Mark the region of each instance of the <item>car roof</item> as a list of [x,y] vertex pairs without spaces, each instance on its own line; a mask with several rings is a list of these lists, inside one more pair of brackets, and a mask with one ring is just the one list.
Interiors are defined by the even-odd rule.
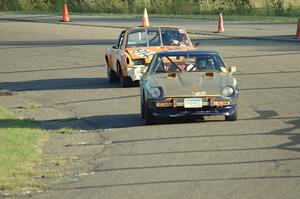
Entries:
[[219,53],[214,51],[206,50],[173,50],[171,51],[162,51],[157,53],[158,56],[178,56],[187,54],[192,55],[206,54],[210,54],[219,55]]

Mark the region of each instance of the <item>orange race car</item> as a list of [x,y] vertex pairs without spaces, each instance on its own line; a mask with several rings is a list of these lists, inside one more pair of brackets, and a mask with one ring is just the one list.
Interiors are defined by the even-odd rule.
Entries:
[[149,64],[151,60],[153,55],[160,51],[181,50],[190,50],[194,49],[185,29],[178,27],[137,27],[135,28],[130,28],[122,31],[116,44],[116,45],[106,49],[105,56],[107,64],[107,72],[109,81],[120,81],[121,87],[126,87],[130,85],[135,81],[139,81],[142,75],[144,70]]

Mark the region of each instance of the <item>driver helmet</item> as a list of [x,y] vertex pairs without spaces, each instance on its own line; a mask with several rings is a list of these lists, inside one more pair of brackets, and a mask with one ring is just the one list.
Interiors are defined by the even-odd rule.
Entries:
[[162,34],[162,37],[163,43],[169,45],[169,44],[173,44],[173,41],[178,39],[176,39],[177,34],[173,31],[166,31],[166,32]]
[[206,69],[207,68],[207,64],[208,60],[207,57],[197,57],[196,61],[196,65],[198,69]]

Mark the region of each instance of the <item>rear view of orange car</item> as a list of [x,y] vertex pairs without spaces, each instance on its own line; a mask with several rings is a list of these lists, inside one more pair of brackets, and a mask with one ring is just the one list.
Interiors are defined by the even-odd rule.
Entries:
[[158,52],[176,50],[192,50],[194,48],[187,34],[185,29],[178,27],[138,27],[136,28],[132,28],[122,31],[116,44],[116,45],[106,49],[105,56],[107,64],[107,72],[109,81],[120,81],[120,85],[123,87],[128,87],[134,82],[139,81],[145,69],[149,64],[152,58],[152,56]]

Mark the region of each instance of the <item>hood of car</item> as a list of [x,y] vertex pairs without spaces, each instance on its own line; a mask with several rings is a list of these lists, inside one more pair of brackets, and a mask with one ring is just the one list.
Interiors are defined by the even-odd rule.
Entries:
[[146,63],[150,63],[152,56],[158,52],[164,51],[179,50],[191,50],[195,48],[191,46],[166,46],[160,47],[162,46],[157,46],[153,47],[153,46],[151,47],[141,47],[127,48],[126,51],[130,56],[132,60],[139,59],[145,59],[146,61]]
[[165,98],[166,97],[203,96],[220,96],[223,86],[230,85],[234,86],[235,79],[228,73],[222,72],[185,72],[181,73],[168,74],[162,73],[153,75],[150,77],[149,82],[151,87],[161,87],[163,90]]

